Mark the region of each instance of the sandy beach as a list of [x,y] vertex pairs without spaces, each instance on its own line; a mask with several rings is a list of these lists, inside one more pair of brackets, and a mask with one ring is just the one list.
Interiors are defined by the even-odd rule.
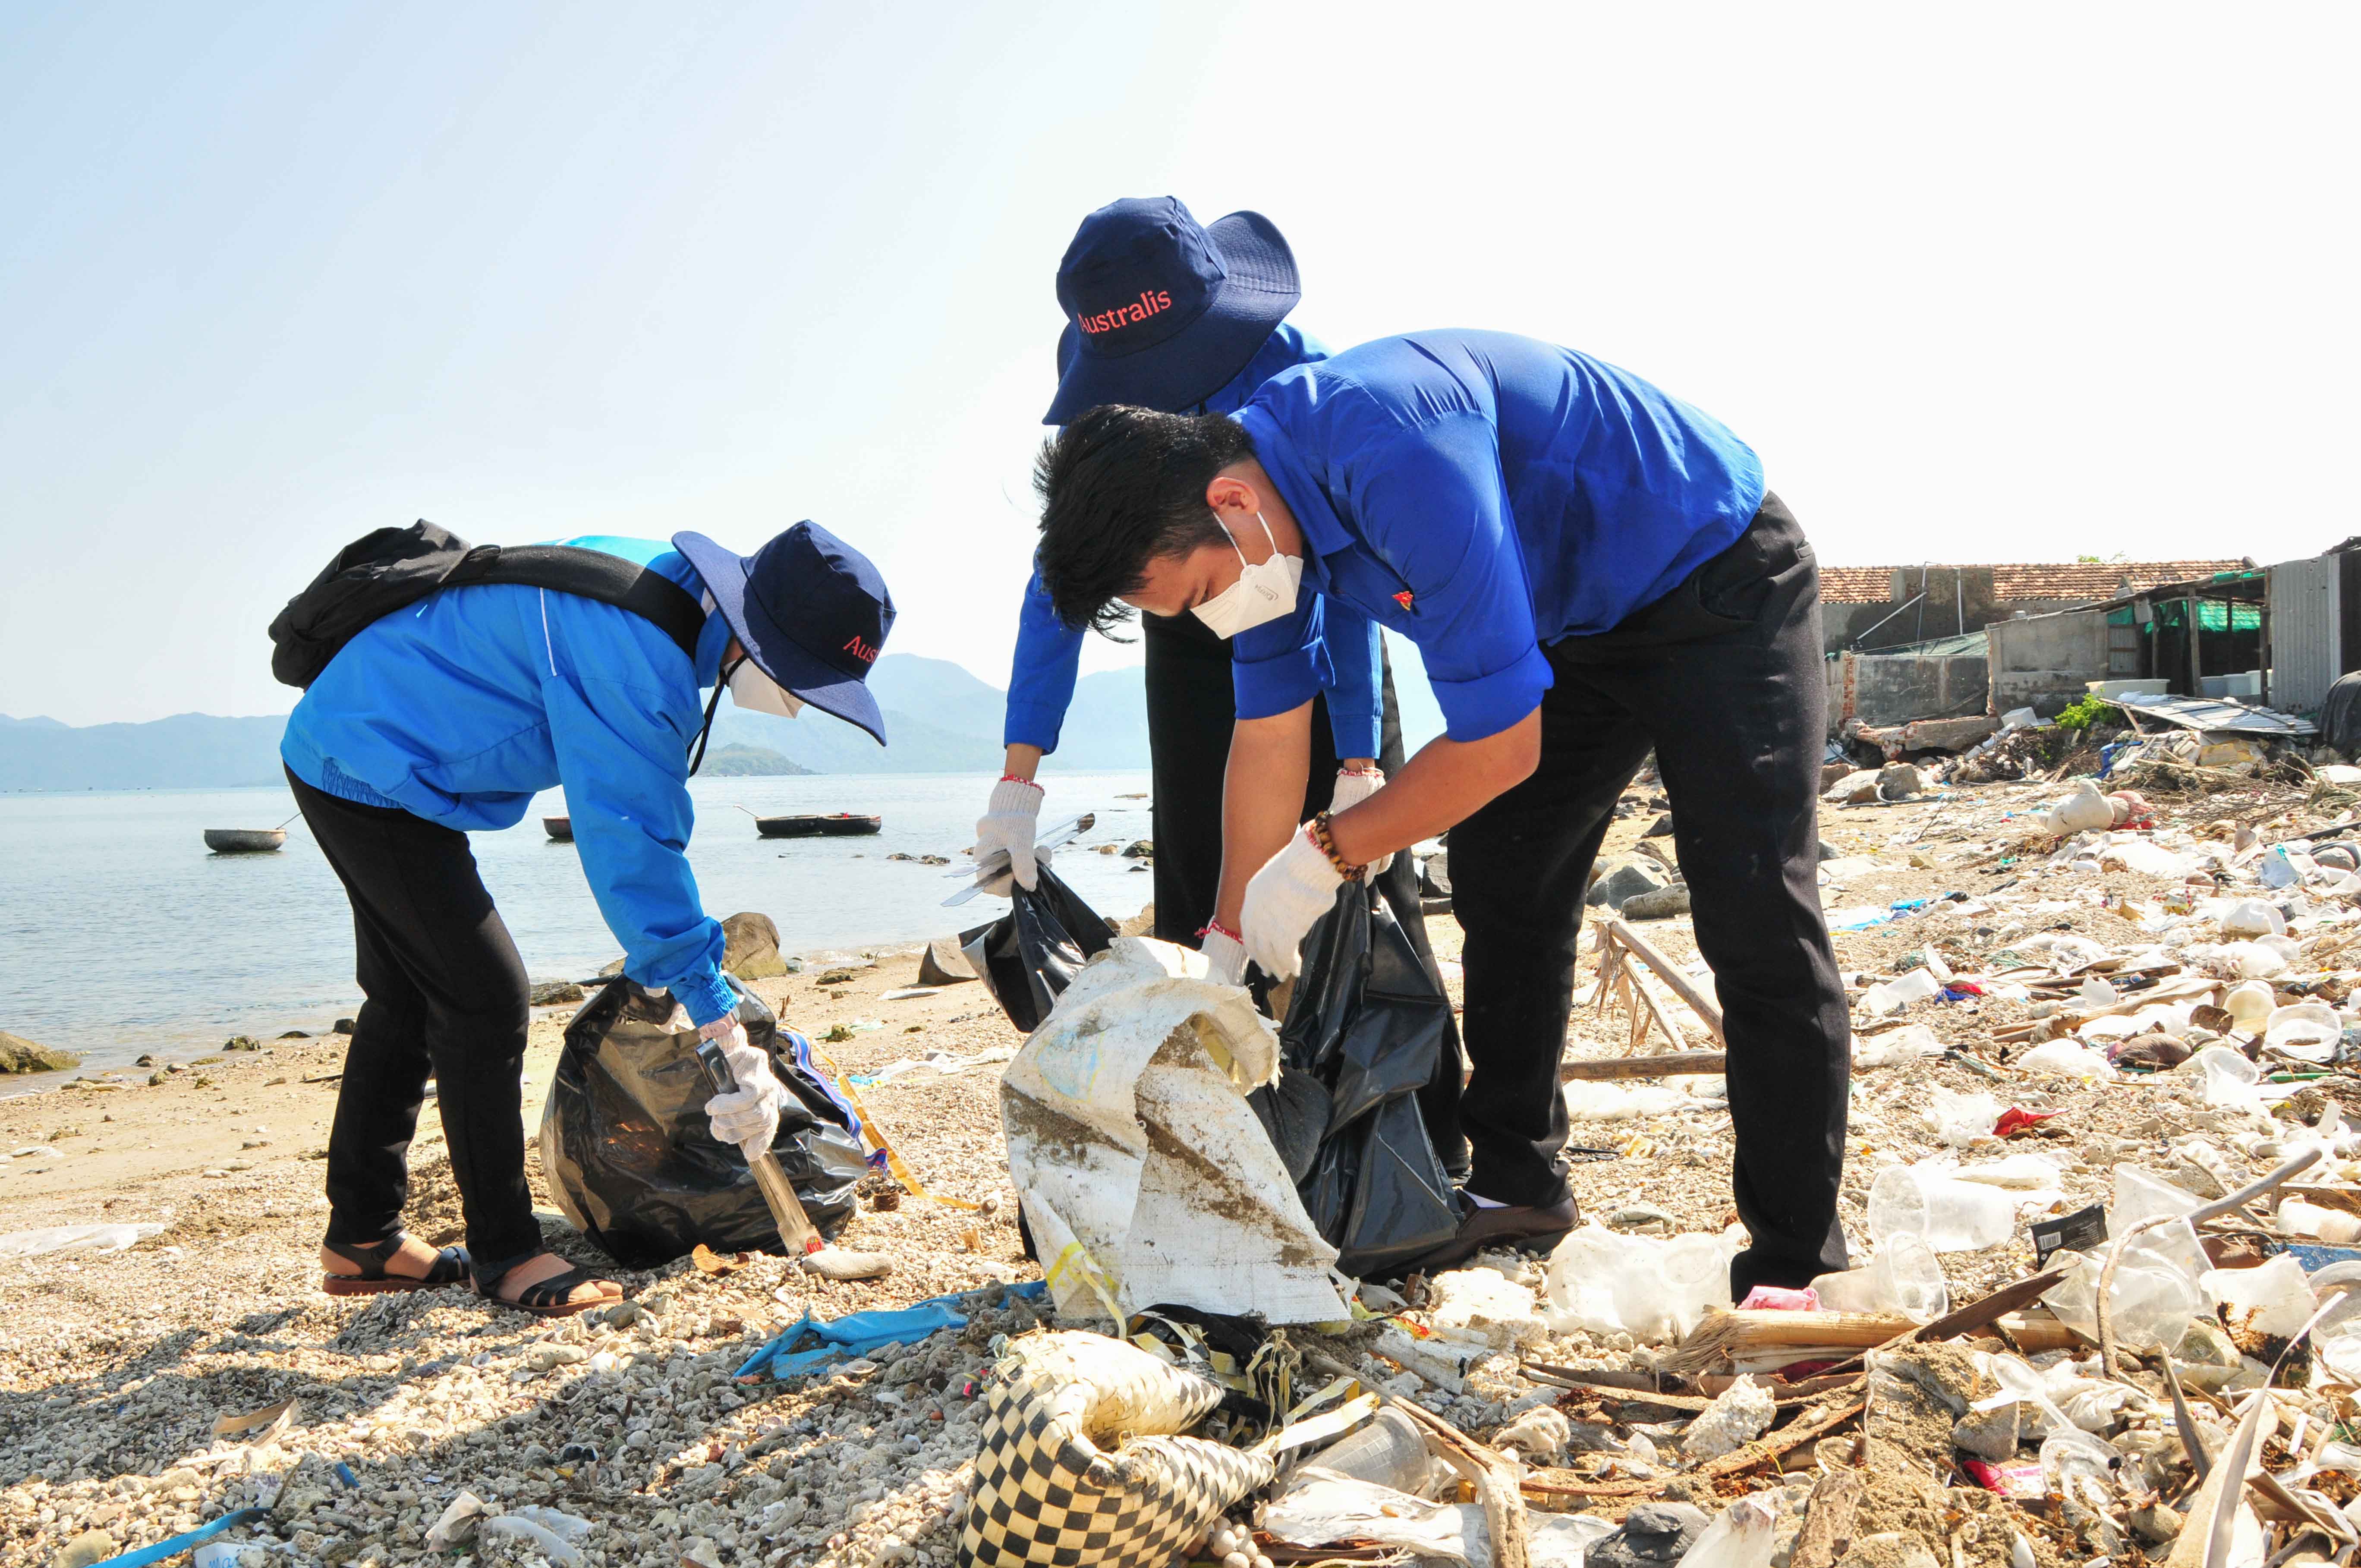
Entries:
[[[609,1567],[949,1563],[977,1434],[973,1392],[994,1335],[1031,1327],[1037,1311],[988,1288],[1038,1276],[1021,1255],[999,1129],[996,1064],[903,1073],[863,1092],[869,1107],[931,1189],[993,1206],[983,1214],[871,1191],[840,1241],[894,1255],[895,1272],[877,1283],[829,1284],[762,1255],[719,1275],[682,1263],[619,1276],[631,1298],[616,1312],[548,1324],[450,1290],[359,1299],[328,1298],[318,1287],[322,1157],[335,1085],[342,1039],[290,1040],[193,1063],[152,1086],[30,1096],[0,1104],[0,1231],[104,1221],[166,1225],[132,1250],[0,1263],[0,1563],[88,1563],[272,1497],[283,1507],[246,1563],[392,1564],[431,1559],[423,1534],[462,1490],[499,1506],[541,1503],[591,1521],[586,1561]],[[850,1073],[937,1051],[952,1059],[1013,1048],[1020,1039],[976,983],[891,1003],[882,993],[914,984],[919,950],[900,948],[830,984],[818,966],[753,987],[789,1024],[816,1037],[867,1019],[885,1025],[823,1047]],[[1573,1143],[1599,1152],[1570,1173],[1586,1212],[1622,1223],[1716,1231],[1730,1219],[1729,1119],[1711,1101],[1574,1126]],[[1898,901],[1997,882],[1989,823],[2056,790],[1994,784],[1929,805],[1830,815],[1826,836],[1858,861],[1847,898]],[[2114,1160],[2169,1164],[2169,1139],[2209,1124],[2193,1077],[2148,1079],[2139,1091],[2031,1074],[1998,1086],[2004,1102],[2065,1113],[2045,1148],[2065,1166],[2068,1209],[2103,1195]],[[969,1326],[825,1376],[734,1386],[730,1374],[763,1339],[810,1307],[826,1318],[980,1288]],[[1941,1146],[1924,1114],[1929,1091],[1993,1091],[1991,1077],[1939,1058],[1858,1075],[1844,1216],[1857,1229],[1869,1179],[1885,1158],[1919,1158]],[[1959,905],[1839,941],[1846,969],[1894,973],[1906,948],[1989,949],[2005,922]],[[1524,1381],[1504,1359],[1455,1396],[1433,1389],[1421,1399],[1479,1435],[1556,1392]],[[436,1244],[459,1240],[456,1194],[431,1111],[413,1151],[410,1228]],[[1956,1301],[2031,1267],[2023,1233],[2004,1246],[1945,1257]],[[1647,1353],[1625,1334],[1552,1338],[1532,1353],[1558,1365],[1630,1366]],[[569,1006],[540,1013],[525,1065],[528,1128],[537,1122]],[[1999,1003],[1922,1015],[1947,1042],[1982,1039],[2025,1010]],[[1575,1054],[1620,1055],[1630,1026],[1576,1006]],[[2116,939],[2123,917],[2087,898],[2049,922]],[[1609,856],[1627,850],[1656,814],[1638,789],[1609,837]],[[294,1400],[279,1426],[215,1435],[214,1423]],[[2115,897],[2162,892],[2158,879],[2112,871],[2091,884]],[[1695,952],[1686,918],[1645,927],[1677,961]],[[1439,915],[1428,926],[1456,992],[1457,925]],[[588,1262],[598,1256],[551,1212],[544,1224],[558,1248]],[[1538,1288],[1538,1263],[1488,1255],[1510,1277]],[[2005,1535],[1992,1533],[1964,1561],[2006,1562]],[[1356,1332],[1339,1346],[1389,1377]]]

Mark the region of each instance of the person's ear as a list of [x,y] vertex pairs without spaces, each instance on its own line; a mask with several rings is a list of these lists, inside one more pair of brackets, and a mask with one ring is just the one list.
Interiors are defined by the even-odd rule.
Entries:
[[1207,504],[1216,512],[1248,517],[1261,510],[1260,498],[1252,484],[1234,475],[1221,474],[1209,482],[1206,494]]

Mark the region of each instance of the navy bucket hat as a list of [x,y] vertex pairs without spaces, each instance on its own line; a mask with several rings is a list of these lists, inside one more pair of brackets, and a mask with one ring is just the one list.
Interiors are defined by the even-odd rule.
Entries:
[[871,733],[882,744],[886,742],[882,716],[865,683],[896,614],[883,577],[867,557],[807,520],[784,532],[745,558],[696,532],[676,532],[671,542],[697,571],[723,617],[756,666],[796,697]]
[[1209,399],[1244,368],[1301,297],[1292,252],[1274,226],[1258,214],[1239,211],[1201,226],[1176,197],[1124,199],[1095,211],[1083,221],[1059,268],[1056,294],[1068,320],[1059,348],[1060,385],[1042,422],[1062,424],[1094,405],[1120,403],[1177,412]]

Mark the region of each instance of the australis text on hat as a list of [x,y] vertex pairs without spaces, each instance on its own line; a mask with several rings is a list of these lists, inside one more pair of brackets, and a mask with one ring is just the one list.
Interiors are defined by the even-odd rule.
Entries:
[[1143,291],[1134,302],[1091,315],[1075,317],[1075,324],[1083,334],[1096,334],[1145,321],[1153,315],[1171,307],[1172,302],[1169,291],[1158,290],[1151,291]]

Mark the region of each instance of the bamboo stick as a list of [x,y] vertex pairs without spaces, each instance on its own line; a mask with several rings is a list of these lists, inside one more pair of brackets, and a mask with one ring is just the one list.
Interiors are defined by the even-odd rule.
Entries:
[[1725,1041],[1721,1010],[1682,971],[1619,916],[1609,915],[1601,923],[1605,929],[1613,935],[1619,944],[1645,962],[1667,986],[1697,1013],[1717,1041]]
[[1727,1052],[1718,1050],[1689,1050],[1667,1052],[1650,1056],[1629,1056],[1620,1058],[1573,1059],[1561,1062],[1560,1080],[1603,1080],[1691,1074],[1720,1074],[1726,1070]]

